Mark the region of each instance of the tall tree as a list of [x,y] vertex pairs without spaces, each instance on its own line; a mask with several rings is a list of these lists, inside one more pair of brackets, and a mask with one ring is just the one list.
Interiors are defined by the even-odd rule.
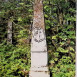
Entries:
[[8,28],[7,39],[7,44],[12,44],[12,20],[8,20]]
[[[8,17],[9,15],[7,22],[7,44],[12,44],[12,21],[11,17],[12,19],[11,15],[11,11],[7,12],[9,13]],[[5,3],[7,4],[8,4],[9,0],[4,0]],[[6,2],[7,2],[8,3],[6,3]],[[10,10],[10,9],[9,8],[9,10]]]

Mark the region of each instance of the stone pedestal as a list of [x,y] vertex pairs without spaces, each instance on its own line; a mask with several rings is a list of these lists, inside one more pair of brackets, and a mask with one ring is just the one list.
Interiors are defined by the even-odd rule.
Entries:
[[46,67],[37,67],[39,68],[35,67],[33,68],[31,68],[29,75],[29,77],[50,77],[49,74],[48,68]]
[[[42,38],[41,39],[43,39],[41,42],[38,42],[40,40],[40,38],[35,38],[35,37],[32,37],[32,43],[31,43],[31,68],[30,68],[29,77],[50,77],[50,75],[49,75],[49,70],[48,70],[48,53],[47,53],[46,38],[45,38],[45,34],[41,35],[41,36],[44,36],[44,39]],[[41,34],[39,33],[36,35],[38,37]],[[34,40],[37,39],[37,41]],[[39,32],[39,31],[38,31]],[[34,35],[34,34],[33,34]]]

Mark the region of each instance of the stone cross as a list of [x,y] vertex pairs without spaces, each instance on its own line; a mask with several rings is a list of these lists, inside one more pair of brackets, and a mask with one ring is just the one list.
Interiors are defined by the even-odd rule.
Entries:
[[31,48],[31,66],[29,74],[29,77],[50,77],[48,67],[48,59],[47,46],[46,42],[45,29],[44,19],[43,8],[43,1],[41,0],[35,0],[34,7],[34,17],[33,22],[32,33]]

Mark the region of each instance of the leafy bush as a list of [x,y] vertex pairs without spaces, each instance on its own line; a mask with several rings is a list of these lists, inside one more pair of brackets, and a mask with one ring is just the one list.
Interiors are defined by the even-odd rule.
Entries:
[[[67,2],[64,0],[53,0],[48,2],[47,0],[45,2],[44,0],[44,4],[45,18],[46,30],[48,49],[49,57],[48,55],[49,61],[49,68],[51,73],[52,73],[51,77],[75,77],[75,23],[76,19],[75,14],[75,10],[76,10],[74,5],[72,4],[75,4],[72,0]],[[68,11],[67,9],[68,7]]]
[[[28,74],[30,66],[30,49],[29,40],[32,39],[27,37],[30,37],[31,32],[30,30],[33,17],[32,12],[33,14],[33,7],[32,9],[33,4],[31,3],[34,1],[30,0],[9,0],[9,2],[3,2],[6,0],[0,0],[0,77],[23,77],[28,76]],[[44,10],[45,24],[46,28],[47,42],[49,57],[48,55],[49,63],[49,69],[52,74],[51,77],[75,77],[75,29],[76,21],[75,10],[76,12],[75,5],[75,1],[73,0],[44,0]],[[9,18],[11,18],[13,21],[13,44],[15,45],[6,45],[7,31],[7,23]]]
[[30,65],[30,47],[26,45],[27,46],[16,46],[16,47],[12,45],[7,45],[1,46],[0,44],[0,77],[22,77],[27,76],[29,71]]

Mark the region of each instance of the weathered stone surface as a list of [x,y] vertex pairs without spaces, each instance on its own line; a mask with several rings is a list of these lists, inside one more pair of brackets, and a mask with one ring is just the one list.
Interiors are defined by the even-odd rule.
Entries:
[[42,71],[30,71],[30,73],[29,77],[50,77],[49,74],[49,72],[47,70],[46,72],[44,71],[40,72]]
[[29,68],[32,70],[30,71],[36,71],[36,72],[40,71],[41,72],[45,71],[45,72],[49,71],[47,66],[42,66],[40,67],[33,67]]
[[46,40],[45,33],[44,29],[40,28],[34,28],[32,32],[33,36],[32,34],[32,38],[31,49],[32,52],[35,51],[33,52],[38,51],[36,52],[41,51],[47,51]]
[[50,77],[49,74],[49,72],[48,67],[34,67],[33,69],[32,67],[29,73],[29,77]]
[[47,52],[43,53],[39,52],[41,53],[31,53],[31,67],[43,67],[47,66],[48,62],[47,58],[48,60],[48,57]]
[[48,67],[48,59],[47,46],[46,42],[45,29],[44,18],[43,9],[43,5],[42,0],[35,0],[34,9],[34,15],[33,24],[32,33],[31,48],[31,66],[29,74],[29,77],[50,77]]
[[34,8],[34,15],[33,24],[33,28],[36,27],[36,28],[40,28],[45,29],[44,20],[43,7],[43,2],[42,4],[43,0],[33,0],[35,1]]

